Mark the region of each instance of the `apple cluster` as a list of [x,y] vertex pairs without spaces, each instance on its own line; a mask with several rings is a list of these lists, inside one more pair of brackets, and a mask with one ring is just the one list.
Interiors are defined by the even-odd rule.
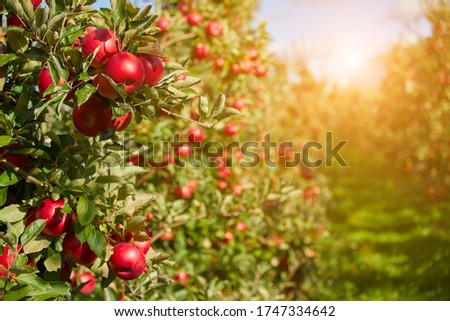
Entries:
[[[92,81],[97,90],[98,95],[93,95],[86,101],[81,104],[75,103],[72,114],[73,124],[77,130],[89,137],[97,136],[109,129],[120,131],[125,130],[132,120],[132,113],[128,112],[122,116],[113,118],[113,111],[109,100],[116,100],[119,96],[117,88],[121,86],[127,95],[136,92],[144,85],[155,87],[163,79],[164,69],[163,62],[159,57],[146,53],[139,53],[135,55],[129,52],[122,51],[121,39],[112,30],[105,28],[97,29],[91,25],[86,29],[83,39],[75,42],[80,44],[83,58],[88,59],[93,56],[91,61]],[[54,84],[48,68],[44,68],[40,73],[38,79],[38,87],[41,95],[48,100],[51,96],[46,92],[50,86]],[[58,86],[64,85],[64,79],[60,78]],[[70,100],[74,93],[70,93],[65,100]],[[69,80],[73,76],[69,72]]]

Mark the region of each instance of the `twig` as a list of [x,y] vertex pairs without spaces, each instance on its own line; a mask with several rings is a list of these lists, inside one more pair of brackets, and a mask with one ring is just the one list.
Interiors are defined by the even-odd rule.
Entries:
[[40,180],[39,180],[35,177],[28,174],[27,172],[20,168],[9,162],[2,156],[0,156],[0,163],[4,164],[8,168],[21,176],[30,182],[34,184],[39,187],[42,187],[41,182]]
[[181,118],[187,121],[189,121],[198,125],[203,126],[201,127],[211,128],[213,125],[209,123],[208,124],[199,122],[199,121],[194,120],[179,114],[175,113],[172,112],[164,108],[161,108],[161,110],[169,115],[173,115],[173,116]]
[[167,40],[168,41],[163,44],[164,47],[168,47],[173,44],[179,41],[185,40],[192,39],[196,37],[196,34],[194,33],[188,33],[186,34],[182,34],[181,36],[175,37],[172,38]]

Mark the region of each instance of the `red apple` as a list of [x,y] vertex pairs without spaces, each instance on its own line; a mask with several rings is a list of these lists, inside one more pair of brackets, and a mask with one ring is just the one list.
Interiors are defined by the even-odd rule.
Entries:
[[183,144],[179,146],[175,150],[177,154],[178,155],[182,157],[188,157],[192,152],[191,146],[187,144]]
[[245,232],[247,229],[247,227],[245,223],[246,222],[240,221],[236,223],[236,227],[238,231],[239,230],[241,232]]
[[193,127],[195,128],[191,128],[188,133],[188,140],[191,142],[200,142],[204,140],[204,131],[199,127]]
[[196,45],[193,50],[193,56],[196,58],[201,60],[202,59],[208,58],[210,55],[210,51],[209,47],[205,44],[204,43],[200,43]]
[[233,185],[231,189],[232,194],[236,195],[237,196],[242,194],[242,186],[238,184],[239,185]]
[[222,70],[222,69],[225,64],[225,59],[223,58],[216,58],[214,62],[216,70]]
[[242,72],[248,74],[252,72],[254,68],[254,64],[253,61],[249,60],[246,59],[241,62],[240,67]]
[[96,283],[95,278],[92,274],[88,272],[80,273],[76,272],[71,279],[72,281],[72,287],[85,283],[81,288],[80,287],[79,293],[83,295],[89,295],[94,291]]
[[227,182],[223,180],[219,180],[217,184],[218,185],[218,189],[223,192],[225,191],[228,186],[228,183]]
[[42,0],[31,0],[32,6],[33,4],[33,9],[35,10],[39,7],[42,2]]
[[170,27],[172,23],[171,22],[168,18],[162,17],[157,21],[156,26],[161,29],[162,32],[167,32]]
[[177,187],[176,192],[177,196],[181,199],[188,200],[192,198],[194,190],[188,185],[186,186],[180,187]]
[[36,215],[36,219],[45,219],[46,221],[45,226],[42,233],[48,236],[55,237],[60,235],[66,232],[70,227],[72,223],[72,215],[59,212],[64,205],[64,200],[60,198],[57,202],[49,198],[41,202],[41,203],[37,209]]
[[232,174],[232,173],[231,169],[225,166],[221,166],[218,170],[218,175],[221,179],[225,180],[231,178]]
[[15,255],[13,251],[9,251],[10,249],[8,245],[2,244],[4,245],[0,245],[0,278],[4,278],[6,277],[6,273],[9,269],[11,265],[13,265],[15,257]]
[[114,130],[117,131],[122,131],[126,129],[129,125],[132,119],[133,114],[131,113],[133,112],[127,112],[125,115],[112,119],[111,123],[109,128]]
[[169,241],[173,240],[174,236],[174,235],[173,231],[168,231],[164,233],[160,236],[160,239],[163,241]]
[[[26,155],[12,152],[10,152],[3,156],[7,161],[17,167],[27,170],[26,166],[30,161],[30,157]],[[24,144],[20,141],[18,142],[10,145],[4,146],[0,148],[0,155],[2,155],[7,151],[14,150],[14,148],[19,147]]]
[[91,264],[96,260],[97,256],[90,248],[87,242],[81,243],[76,236],[74,232],[66,234],[64,238],[63,243],[63,250],[66,256],[73,262],[83,265],[87,266]]
[[267,67],[264,65],[260,64],[255,67],[254,72],[257,77],[264,77],[267,73]]
[[92,62],[91,66],[95,68],[100,68],[105,65],[109,58],[121,50],[121,45],[120,38],[112,30],[104,28],[96,29],[86,34],[82,42],[82,54],[85,60],[91,54],[99,47],[100,49],[96,54]]
[[189,278],[189,274],[185,272],[181,272],[174,276],[175,281],[178,281],[182,286],[186,286],[188,284]]
[[[106,63],[103,73],[111,78],[118,84],[122,84],[127,93],[132,93],[141,87],[144,81],[145,72],[143,63],[139,58],[132,54],[127,52],[120,52],[113,55]],[[114,99],[118,94],[114,88],[106,78],[102,74],[98,74],[94,79],[93,84],[98,87],[98,92],[103,96],[110,99]]]
[[239,131],[239,127],[237,125],[233,124],[226,124],[224,128],[224,134],[228,136],[233,136],[237,135],[238,131]]
[[112,118],[112,110],[110,106],[95,96],[91,96],[85,103],[80,106],[76,105],[74,106],[72,116],[74,125],[78,131],[82,133],[87,136],[92,137],[99,135],[110,127],[110,125]]
[[[50,85],[54,84],[54,83],[50,75],[50,73],[48,68],[44,68],[39,74],[38,79],[38,88],[40,93],[44,98],[48,99],[50,99],[51,94],[44,96],[44,94]],[[64,84],[64,79],[60,77],[60,79],[57,85],[58,86],[62,86],[60,85]]]
[[12,13],[11,12],[8,16],[7,21],[8,26],[15,26],[20,28],[24,28],[25,27],[23,23],[20,18],[16,15]]
[[245,99],[241,97],[238,97],[234,99],[233,104],[233,108],[234,108],[240,111],[244,108],[246,104]]
[[[134,240],[133,242],[145,255],[150,250],[151,246],[151,240],[139,241]],[[152,236],[151,232],[147,230],[144,230],[145,233],[150,237]]]
[[120,243],[115,245],[113,249],[113,253],[109,259],[108,264],[112,272],[117,276],[122,279],[127,280],[131,280],[136,278],[140,276],[144,271],[146,267],[146,262],[144,253],[133,243]]
[[228,243],[233,239],[234,235],[232,231],[231,230],[227,230],[224,235],[223,239],[222,239],[224,243]]
[[29,226],[30,224],[36,220],[37,207],[30,207],[27,211],[25,218],[25,226]]
[[230,66],[230,72],[233,74],[238,75],[241,71],[240,65],[236,63],[235,63]]
[[248,49],[249,56],[251,60],[255,60],[258,59],[259,55],[259,51],[258,50],[254,48],[249,48],[251,49]]
[[151,87],[155,86],[160,82],[163,77],[164,72],[164,68],[162,60],[158,57],[150,54],[138,54],[137,56],[143,64],[145,73],[144,83]]
[[223,29],[222,25],[220,21],[215,20],[210,22],[209,22],[207,26],[206,27],[206,34],[209,36],[219,36],[222,34],[223,30]]
[[202,16],[198,13],[197,12],[193,12],[187,15],[187,22],[192,26],[200,26],[203,20]]
[[187,78],[187,74],[183,74],[175,78],[176,81],[182,81],[186,79]]

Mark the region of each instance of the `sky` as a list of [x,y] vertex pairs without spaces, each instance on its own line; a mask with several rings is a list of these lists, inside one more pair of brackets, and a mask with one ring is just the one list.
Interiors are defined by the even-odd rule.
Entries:
[[[418,35],[426,35],[430,33],[430,27],[421,14],[420,0],[261,0],[261,6],[256,16],[267,21],[267,27],[273,41],[270,49],[278,55],[286,59],[295,59],[299,57],[307,62],[315,74],[319,77],[325,77],[334,82],[342,84],[355,83],[365,86],[375,85],[382,77],[383,73],[380,56],[389,49],[392,44],[400,39],[404,41],[414,41]],[[95,6],[109,6],[109,0],[99,0]]]

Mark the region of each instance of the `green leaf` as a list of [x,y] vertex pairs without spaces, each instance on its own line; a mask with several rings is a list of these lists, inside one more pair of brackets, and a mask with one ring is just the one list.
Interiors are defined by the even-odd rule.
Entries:
[[182,89],[190,87],[197,84],[201,82],[201,79],[196,77],[192,77],[188,76],[185,80],[175,82],[172,86],[178,89]]
[[22,179],[22,177],[14,172],[12,171],[4,171],[0,176],[0,187],[5,187],[10,186],[15,184]]
[[0,206],[2,206],[6,203],[7,197],[8,188],[7,187],[4,187],[0,188]]
[[100,176],[95,180],[97,183],[104,184],[114,183],[123,184],[124,182],[122,178],[118,176],[110,175],[108,176]]
[[70,285],[67,283],[57,282],[53,282],[55,283],[49,283],[51,287],[50,289],[46,289],[45,291],[36,291],[32,292],[33,299],[36,301],[44,301],[53,298],[57,298],[61,296],[66,296],[67,298],[70,294]]
[[91,250],[95,252],[99,258],[103,259],[105,257],[106,247],[106,240],[104,234],[99,231],[95,229],[94,229],[92,233],[88,237],[87,241]]
[[29,43],[29,38],[27,37],[27,33],[25,29],[14,27],[8,27],[7,32],[8,44],[14,52],[24,52],[27,50]]
[[29,273],[25,273],[20,275],[16,277],[17,282],[20,284],[29,285],[34,288],[42,291],[47,290],[51,288],[50,284],[45,281],[38,276],[34,274]]
[[123,207],[116,213],[119,215],[126,215],[130,216],[137,212],[137,211],[142,210],[148,207],[152,201],[156,198],[156,196],[151,194],[138,194],[136,195],[131,195],[129,196],[125,199]]
[[96,209],[94,201],[90,199],[87,196],[83,195],[81,195],[78,202],[77,209],[78,221],[79,221],[81,225],[86,225],[91,223],[94,218],[96,214]]
[[146,218],[142,216],[137,216],[135,217],[134,217],[128,222],[127,227],[127,231],[131,231],[132,232],[137,233],[141,231],[145,228],[146,224]]
[[1,67],[12,61],[13,61],[18,57],[14,54],[2,54],[0,57],[0,67]]
[[223,120],[232,116],[237,116],[237,115],[241,116],[243,115],[241,112],[234,108],[230,107],[225,107],[220,114],[214,116],[214,118],[218,120],[219,121]]
[[4,135],[0,136],[0,147],[2,147],[12,144],[15,140],[9,136],[2,136]]
[[28,295],[32,289],[33,288],[27,285],[17,285],[8,290],[8,291],[3,298],[4,301],[18,301],[22,299]]
[[45,227],[46,220],[39,219],[31,223],[25,230],[21,237],[21,242],[22,246],[24,246],[37,237]]
[[226,96],[223,94],[219,94],[216,98],[214,102],[213,108],[211,112],[208,116],[209,117],[214,116],[220,114],[223,110],[225,106]]
[[62,23],[64,18],[68,16],[68,13],[63,12],[56,15],[55,15],[49,20],[47,28],[47,33],[49,33],[51,31],[56,31],[58,32],[63,29]]
[[40,252],[44,249],[48,247],[52,243],[52,239],[48,237],[42,235],[38,235],[36,238],[28,242],[23,248],[25,254],[35,253]]
[[209,109],[209,102],[207,98],[202,96],[199,100],[199,110],[204,116],[208,115]]
[[26,215],[26,211],[17,204],[13,204],[6,207],[0,210],[0,221],[9,223],[13,223],[23,219]]
[[59,253],[55,253],[49,257],[44,261],[44,265],[45,265],[47,271],[52,272],[59,270],[62,266],[62,261],[61,254]]
[[76,94],[77,101],[78,105],[81,105],[87,101],[97,90],[97,88],[93,85],[89,83],[77,89]]
[[127,96],[127,94],[125,90],[123,85],[122,84],[118,84],[110,77],[108,75],[102,74],[108,81],[115,90],[121,97],[125,99]]

